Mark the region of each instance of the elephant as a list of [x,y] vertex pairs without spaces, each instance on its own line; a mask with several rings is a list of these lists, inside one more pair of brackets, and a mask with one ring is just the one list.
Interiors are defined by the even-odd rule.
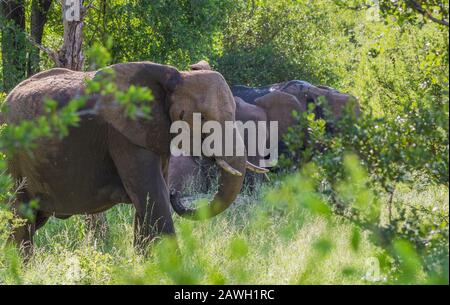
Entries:
[[[274,92],[284,92],[296,97],[301,104],[315,104],[316,108],[315,112],[318,118],[323,118],[324,116],[322,107],[317,103],[317,99],[322,96],[325,97],[330,107],[331,113],[333,118],[338,119],[342,117],[344,109],[352,100],[356,100],[356,98],[348,94],[342,93],[337,90],[327,86],[320,85],[316,86],[309,83],[309,82],[298,80],[293,80],[266,86],[253,88],[241,85],[236,85],[231,87],[233,95],[239,97],[246,102],[250,104],[255,104],[258,99]],[[353,111],[357,117],[360,113],[360,108],[358,103],[354,103]]]
[[[356,98],[348,94],[342,93],[337,90],[330,87],[321,85],[315,86],[308,82],[299,80],[293,80],[266,86],[253,88],[241,85],[236,85],[231,87],[235,100],[240,102],[236,104],[247,104],[244,111],[239,111],[240,106],[237,106],[236,116],[238,121],[250,113],[257,113],[255,106],[270,115],[269,121],[274,120],[279,122],[278,142],[278,154],[287,153],[287,147],[283,139],[289,128],[299,122],[292,116],[293,110],[300,114],[308,109],[311,104],[314,105],[314,113],[317,119],[325,119],[326,123],[326,131],[333,134],[334,128],[334,121],[341,119],[347,106],[351,107],[351,111],[357,118],[360,114],[361,110]],[[320,97],[325,98],[327,106],[326,109],[320,101]],[[325,113],[327,108],[330,113]],[[255,159],[250,162],[257,162]],[[289,98],[287,96],[291,97],[288,103]]]
[[[175,232],[170,207],[180,216],[196,220],[215,216],[226,210],[234,201],[241,189],[246,170],[255,170],[259,168],[249,163],[246,156],[235,155],[227,157],[215,156],[211,158],[221,167],[218,190],[209,204],[196,208],[184,206],[176,197],[171,197],[167,186],[168,166],[171,155],[170,142],[173,137],[170,133],[171,122],[182,120],[192,125],[192,113],[199,112],[206,119],[220,122],[235,121],[235,104],[230,88],[221,74],[212,70],[178,71],[175,67],[149,62],[131,62],[116,64],[97,71],[79,72],[58,68],[39,73],[17,85],[6,98],[6,123],[17,124],[27,120],[33,121],[44,114],[43,107],[45,100],[50,98],[57,102],[58,107],[63,107],[76,96],[87,95],[86,104],[79,110],[80,118],[78,126],[70,127],[68,135],[62,139],[57,137],[41,138],[37,140],[31,152],[16,151],[8,159],[8,171],[15,180],[26,179],[26,184],[17,195],[12,207],[15,214],[21,218],[19,205],[34,199],[39,199],[39,207],[33,211],[34,217],[15,230],[12,237],[27,253],[31,253],[34,232],[47,222],[50,216],[64,219],[77,214],[89,214],[100,213],[120,203],[132,203],[135,209],[134,230],[134,243],[138,248],[146,246],[161,234],[174,236]],[[133,119],[124,114],[124,109],[115,102],[113,96],[86,92],[86,79],[103,79],[112,70],[119,90],[126,90],[133,85],[151,89],[153,97],[151,104],[151,119],[140,117]],[[243,142],[239,135],[235,141]]]

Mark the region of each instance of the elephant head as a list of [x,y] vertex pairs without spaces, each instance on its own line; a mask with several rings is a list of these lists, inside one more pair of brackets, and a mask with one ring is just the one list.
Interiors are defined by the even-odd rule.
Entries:
[[[235,97],[236,107],[236,120],[244,122],[252,121],[256,123],[258,121],[263,121],[267,122],[274,121],[278,122],[278,140],[282,142],[283,137],[288,131],[289,127],[294,126],[297,122],[297,118],[295,118],[293,114],[294,112],[299,113],[306,111],[306,102],[301,102],[293,95],[280,91],[274,91],[256,99],[255,98],[254,104],[250,104],[238,97]],[[252,163],[258,164],[261,154],[257,156],[248,157]],[[269,139],[269,133],[267,130],[266,135],[267,142]]]
[[255,100],[255,106],[261,109],[266,113],[267,117],[267,121],[278,121],[278,135],[280,140],[284,134],[287,133],[289,127],[293,126],[297,123],[297,119],[293,116],[293,112],[301,113],[305,111],[307,107],[306,102],[300,101],[294,96],[285,92],[279,91],[274,91],[266,95]]
[[[318,103],[318,98],[323,97],[326,99],[331,113],[332,119],[338,119],[342,117],[345,107],[357,99],[350,95],[339,92],[339,91],[329,87],[321,85],[315,86],[307,82],[301,81],[289,81],[279,90],[294,95],[300,102],[308,104],[313,103],[316,105],[316,115],[321,118],[324,116],[322,107]],[[352,112],[357,116],[360,114],[360,109],[359,104],[354,102]]]
[[208,62],[204,60],[202,60],[197,63],[192,65],[190,65],[190,69],[194,71],[195,70],[212,70],[212,69]]
[[[108,107],[102,110],[104,118],[136,145],[151,149],[159,146],[154,142],[163,143],[163,147],[158,147],[161,151],[166,153],[170,146],[169,127],[172,122],[181,120],[187,122],[192,130],[194,113],[200,113],[203,121],[215,121],[223,125],[228,121],[235,121],[235,103],[230,90],[223,76],[217,72],[209,70],[179,71],[173,67],[146,62],[113,65],[111,67],[115,72],[116,81],[120,89],[128,88],[132,84],[151,88],[157,107],[152,108],[152,120],[148,121],[141,119],[134,120],[125,118],[118,107]],[[241,156],[214,156],[215,161],[221,168],[218,191],[208,205],[194,209],[186,207],[182,204],[178,193],[171,193],[171,203],[177,214],[186,218],[197,219],[215,216],[228,208],[234,201],[241,189],[246,169],[256,170],[258,168],[248,163],[246,155]],[[242,140],[238,134],[236,140],[238,145],[244,145]],[[155,124],[155,120],[160,122]]]
[[345,108],[348,106],[352,107],[351,111],[357,118],[361,112],[360,106],[355,97],[349,94],[342,93],[337,90],[323,85],[319,85],[316,90],[313,94],[325,96],[328,102],[333,118],[337,119],[341,118],[344,113]]

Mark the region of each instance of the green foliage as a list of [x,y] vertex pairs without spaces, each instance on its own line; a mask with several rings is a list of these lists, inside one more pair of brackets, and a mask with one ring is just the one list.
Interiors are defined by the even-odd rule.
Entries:
[[407,23],[411,23],[420,26],[424,25],[427,22],[433,22],[448,27],[449,5],[448,0],[418,0],[420,1],[412,0],[349,0],[345,1],[341,0],[334,0],[335,3],[341,7],[354,10],[374,10],[379,16],[389,20],[393,20],[401,25]]
[[335,74],[330,65],[326,54],[331,35],[328,31],[341,30],[333,27],[335,10],[325,1],[318,1],[296,2],[284,1],[237,1],[239,9],[228,19],[223,38],[223,54],[217,60],[217,67],[231,84],[264,85],[294,79],[304,79],[313,82],[323,81],[330,83],[334,78]]
[[98,105],[98,107],[94,107],[94,112],[97,111],[96,108],[103,107],[121,107],[124,111],[124,115],[133,119],[135,119],[139,116],[150,120],[151,110],[151,103],[154,98],[149,88],[131,85],[124,91],[119,89],[116,83],[114,70],[108,68],[104,68],[99,76],[92,80],[86,80],[86,94],[99,94],[100,97],[110,97],[112,102],[104,105]]
[[[299,209],[292,213],[277,202],[268,202],[263,195],[259,196],[243,195],[237,205],[220,218],[205,222],[193,222],[175,217],[177,239],[164,239],[153,244],[147,257],[141,256],[133,247],[132,207],[128,205],[114,208],[106,213],[112,230],[106,240],[91,240],[85,233],[85,224],[82,217],[76,216],[64,221],[53,219],[37,233],[35,254],[25,266],[16,266],[18,278],[22,283],[53,284],[57,283],[72,284],[100,283],[105,284],[195,284],[199,283],[222,284],[256,283],[260,284],[285,283],[371,283],[363,279],[367,267],[364,258],[375,256],[377,251],[362,233],[358,253],[347,243],[353,229],[349,224],[338,221],[327,225],[321,217]],[[0,282],[13,284],[14,278],[6,275],[7,270],[0,266]],[[353,274],[343,272],[349,266],[353,266]],[[323,253],[319,259],[317,253]]]
[[94,44],[87,50],[86,55],[89,61],[89,69],[87,70],[97,70],[101,68],[105,67],[111,63],[111,53],[107,50],[111,49],[112,45],[112,39],[108,39],[105,45],[107,46],[104,46],[98,42],[94,42]]
[[[356,157],[347,155],[344,159],[344,173],[342,181],[336,181],[334,199],[328,199],[336,213],[356,224],[349,239],[349,243],[354,250],[358,251],[361,237],[360,230],[365,230],[371,233],[371,239],[392,257],[395,259],[393,264],[389,269],[389,281],[396,283],[410,283],[425,282],[448,283],[448,211],[446,206],[433,207],[434,211],[426,209],[418,212],[417,207],[409,205],[402,201],[397,202],[399,207],[398,216],[389,223],[383,223],[382,207],[381,203],[387,201],[368,185],[369,177]],[[278,203],[287,200],[294,203],[309,202],[314,202],[313,198],[327,198],[320,185],[316,170],[311,173],[307,167],[301,174],[288,178],[281,186],[270,193],[269,198]],[[320,253],[325,254],[329,252],[331,247],[329,240],[326,235],[315,244]],[[303,204],[302,208],[317,214],[316,204]],[[324,213],[325,217],[329,218],[328,213]],[[321,199],[326,203],[326,199]],[[404,208],[408,205],[409,209]]]
[[417,24],[422,24],[427,21],[431,21],[448,26],[449,14],[449,2],[440,0],[423,0],[419,1],[405,0],[398,0],[392,1],[383,0],[379,2],[381,12],[388,18],[393,16],[401,24],[405,22],[409,22]]
[[[349,113],[339,120],[326,115],[324,119],[316,120],[312,109],[298,116],[299,124],[291,129],[285,140],[291,151],[280,163],[287,168],[296,169],[311,161],[318,167],[321,183],[318,190],[327,197],[334,211],[374,234],[376,243],[386,249],[391,257],[398,263],[402,261],[400,254],[393,250],[396,239],[407,240],[429,277],[442,282],[448,281],[446,274],[448,267],[448,211],[434,207],[412,206],[397,196],[399,188],[406,184],[412,189],[429,185],[442,185],[448,191],[449,152],[448,133],[448,32],[435,24],[424,23],[419,26],[413,22],[391,22],[379,23],[370,18],[358,24],[352,24],[351,19],[347,21],[349,43],[337,52],[342,55],[334,64],[337,68],[342,60],[349,59],[347,68],[354,74],[340,74],[341,87],[348,87],[358,98],[363,107],[363,114],[357,119]],[[348,162],[345,156],[349,151],[359,155],[360,164],[370,173],[364,180],[359,173],[352,179],[345,178],[348,173]],[[380,198],[373,193],[380,193],[387,197],[382,207]],[[407,271],[411,283],[416,279],[413,271]],[[361,214],[361,207],[368,204],[371,208]],[[352,15],[359,15],[366,10],[361,7]],[[326,133],[325,123],[332,128],[333,132]],[[406,280],[400,275],[399,282]],[[440,241],[435,244],[431,240]],[[353,54],[353,59],[347,55]]]
[[[399,274],[396,281],[411,283],[417,281],[417,273],[426,272],[431,280],[445,283],[448,279],[448,211],[444,208],[412,206],[406,201],[395,198],[396,189],[405,184],[415,187],[432,184],[442,184],[448,193],[448,128],[448,114],[429,106],[422,106],[395,118],[388,117],[376,118],[369,112],[356,119],[350,112],[338,121],[328,116],[325,121],[333,126],[333,132],[326,133],[324,126],[325,120],[315,120],[312,109],[299,118],[300,124],[292,129],[285,139],[293,155],[283,161],[284,165],[290,167],[303,167],[312,160],[317,166],[316,179],[322,182],[314,189],[328,198],[328,203],[337,214],[352,221],[361,228],[372,232],[374,242],[388,251],[389,255],[394,258],[398,269],[393,274]],[[418,260],[404,262],[405,253],[410,253]],[[384,207],[380,205],[383,200],[376,193],[387,194]],[[361,159],[346,156],[348,151],[357,153]],[[309,135],[298,140],[297,133],[307,131]],[[397,246],[396,240],[407,241],[408,246]],[[288,185],[304,185],[304,182],[289,182]],[[447,120],[443,125],[432,123]],[[351,243],[355,244],[358,237],[353,237]],[[370,172],[368,176],[362,166]],[[287,193],[298,193],[292,190]]]
[[220,31],[227,15],[234,7],[234,1],[207,0],[195,1],[180,0],[172,1],[157,0],[159,1],[98,1],[99,10],[92,11],[88,14],[86,22],[97,26],[90,28],[86,27],[87,47],[97,42],[106,45],[108,41],[112,41],[111,52],[112,63],[145,60],[161,63],[174,64],[182,68],[201,59],[208,58],[220,52],[220,48],[217,43],[221,36]]
[[27,45],[26,34],[24,33],[25,23],[23,19],[25,12],[23,0],[13,1],[15,2],[4,3],[0,3],[0,7],[1,55],[1,61],[0,68],[1,74],[0,91],[9,91],[19,82],[26,78],[27,66]]

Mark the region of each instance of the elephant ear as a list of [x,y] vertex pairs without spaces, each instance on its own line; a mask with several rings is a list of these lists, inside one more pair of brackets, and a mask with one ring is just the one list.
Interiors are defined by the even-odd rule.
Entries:
[[171,66],[148,62],[131,62],[127,63],[115,64],[97,72],[96,77],[98,77],[109,71],[113,70],[116,83],[120,90],[126,90],[130,85],[150,87],[154,92],[154,95],[164,90],[163,94],[174,91],[176,86],[181,81],[181,74],[177,69]]
[[[164,141],[167,139],[157,139],[165,135],[161,128],[169,127],[170,123],[167,116],[166,96],[175,90],[176,86],[181,80],[181,75],[177,69],[173,67],[149,62],[133,62],[113,65],[97,72],[93,79],[98,79],[106,76],[113,78],[119,90],[126,91],[131,85],[149,88],[152,92],[154,100],[150,101],[152,110],[152,119],[150,120],[143,118],[132,119],[126,116],[123,108],[119,106],[112,101],[113,96],[102,97],[102,104],[107,106],[101,108],[100,115],[118,131],[134,144],[146,148],[150,147],[149,141]],[[156,134],[149,135],[150,131]]]
[[197,70],[212,70],[212,69],[208,62],[204,60],[202,60],[197,63],[192,65],[190,65],[190,69],[194,71]]
[[292,116],[293,111],[300,113],[306,111],[306,103],[302,103],[294,96],[290,94],[280,91],[274,91],[266,95],[255,100],[255,105],[265,110],[267,117],[267,121],[278,121],[278,132],[279,140],[287,132],[289,127],[297,123],[297,120]]

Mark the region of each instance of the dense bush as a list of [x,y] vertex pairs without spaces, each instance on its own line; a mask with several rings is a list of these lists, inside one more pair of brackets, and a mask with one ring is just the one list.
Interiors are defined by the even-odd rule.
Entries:
[[[317,166],[321,182],[317,191],[326,195],[336,212],[352,219],[362,227],[371,230],[377,237],[379,245],[389,249],[397,239],[407,239],[431,267],[430,259],[440,266],[428,271],[434,274],[438,269],[443,280],[448,269],[448,212],[445,206],[438,208],[412,207],[396,197],[396,190],[406,184],[412,189],[433,185],[442,185],[448,190],[449,154],[448,129],[449,124],[448,69],[448,28],[418,17],[419,13],[413,11],[403,15],[395,2],[382,2],[379,11],[367,10],[361,1],[354,1],[359,8],[336,0],[336,6],[321,1],[305,4],[292,4],[282,1],[275,4],[262,1],[256,7],[249,2],[230,19],[224,41],[225,54],[218,59],[218,66],[230,82],[252,85],[262,85],[290,79],[301,79],[331,85],[355,95],[363,108],[363,115],[357,120],[350,114],[338,121],[328,117],[323,120],[316,120],[312,110],[299,116],[299,123],[286,137],[290,153],[281,160],[281,165],[291,170],[298,170],[311,161]],[[388,215],[384,221],[381,214],[368,220],[349,208],[346,200],[337,195],[337,189],[345,175],[344,157],[350,152],[356,153],[370,177],[366,181],[372,192],[386,193],[385,209]],[[448,17],[448,2],[442,6],[443,18]],[[327,133],[327,124],[333,126],[334,133]]]
[[[410,241],[430,266],[439,265],[441,279],[448,270],[448,211],[445,206],[440,208],[427,208],[423,206],[411,206],[405,201],[398,198],[396,191],[406,184],[412,189],[423,188],[427,185],[441,185],[448,190],[449,154],[448,129],[449,124],[448,97],[448,31],[431,23],[418,27],[408,23],[399,28],[398,22],[387,22],[365,28],[375,40],[367,40],[368,36],[355,31],[353,39],[359,43],[353,66],[354,74],[340,77],[344,86],[355,93],[363,107],[363,113],[357,120],[350,113],[338,122],[330,117],[317,121],[311,111],[302,115],[299,126],[292,129],[286,140],[290,146],[291,155],[284,165],[297,167],[311,161],[317,165],[322,176],[321,191],[328,195],[337,212],[352,218],[363,227],[374,232],[380,245],[389,248],[396,239],[401,238]],[[337,182],[345,176],[344,157],[349,151],[358,154],[361,163],[371,176],[367,182],[370,188],[386,194],[385,207],[388,216],[384,219],[360,219],[358,213],[349,212],[345,200],[336,195]],[[326,133],[326,123],[333,126],[334,133]],[[306,132],[310,133],[308,137],[298,135]],[[433,253],[441,253],[437,257]],[[427,270],[433,273],[437,270]]]

